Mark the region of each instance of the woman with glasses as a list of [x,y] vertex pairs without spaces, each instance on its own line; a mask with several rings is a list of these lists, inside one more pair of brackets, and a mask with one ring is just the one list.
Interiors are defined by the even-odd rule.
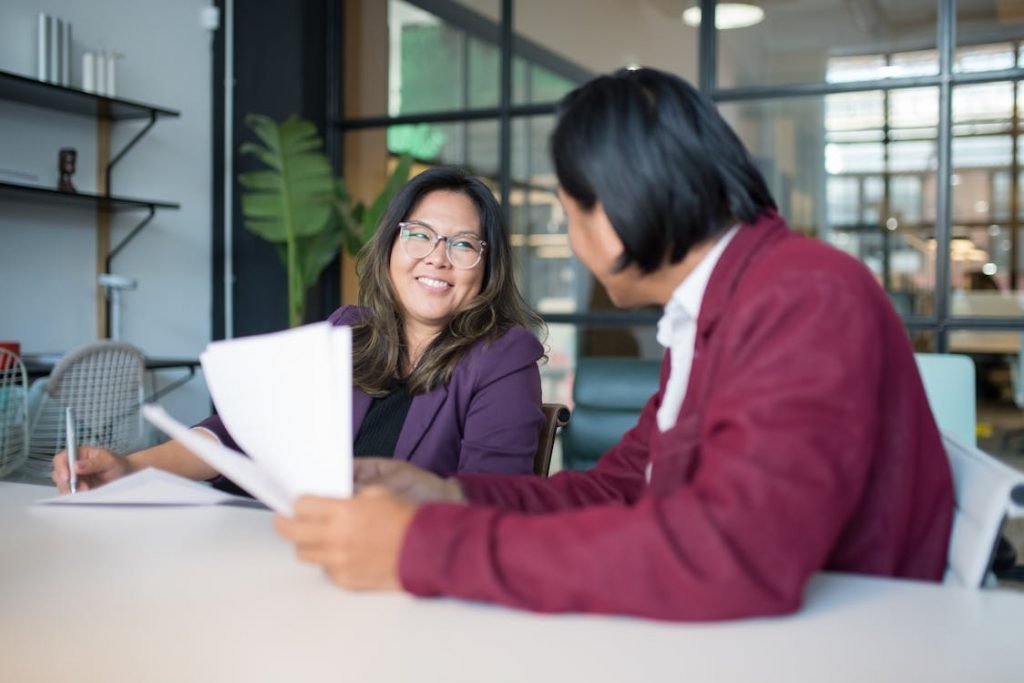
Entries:
[[[354,455],[381,456],[406,461],[443,476],[468,472],[503,474],[530,473],[543,419],[538,363],[544,351],[532,330],[541,331],[542,320],[526,306],[514,283],[509,242],[499,205],[486,185],[459,169],[439,166],[414,177],[395,195],[360,258],[360,306],[344,306],[328,318],[333,324],[352,326]],[[234,488],[207,465],[173,441],[123,458],[100,449],[80,448],[77,462],[79,491],[96,486],[148,465],[200,480],[214,478],[219,486]],[[238,450],[217,416],[202,421],[197,428]],[[55,456],[53,479],[62,492],[69,488],[66,454]]]
[[404,463],[372,459],[356,463],[357,495],[348,501],[309,496],[297,500],[294,517],[275,519],[277,531],[295,544],[300,559],[322,566],[331,579],[351,589],[403,589],[419,596],[452,596],[550,612],[602,612],[672,620],[713,620],[790,612],[798,608],[812,574],[833,571],[937,581],[943,577],[953,511],[950,469],[905,330],[873,276],[857,259],[787,228],[755,163],[708,97],[672,74],[640,68],[597,78],[565,96],[550,144],[572,248],[618,306],[662,305],[657,341],[666,347],[659,388],[632,429],[588,471],[562,471],[547,479],[466,474],[444,479]]

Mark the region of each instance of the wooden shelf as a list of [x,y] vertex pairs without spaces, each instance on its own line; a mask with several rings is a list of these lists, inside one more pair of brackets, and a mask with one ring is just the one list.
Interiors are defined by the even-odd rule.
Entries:
[[115,121],[135,119],[150,119],[160,117],[178,117],[181,113],[169,109],[114,97],[107,97],[90,93],[77,89],[45,82],[0,70],[0,99],[85,116]]
[[80,207],[94,207],[114,212],[143,209],[180,209],[179,203],[113,196],[106,196],[83,192],[69,193],[43,187],[0,182],[0,199],[29,202],[37,204],[43,203],[53,206]]

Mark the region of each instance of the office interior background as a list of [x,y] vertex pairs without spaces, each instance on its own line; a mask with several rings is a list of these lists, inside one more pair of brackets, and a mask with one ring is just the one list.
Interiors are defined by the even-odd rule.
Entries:
[[[123,337],[153,355],[196,356],[209,340],[279,329],[287,324],[284,273],[273,248],[243,228],[236,175],[252,165],[237,149],[251,134],[242,122],[246,114],[299,115],[318,125],[334,168],[357,198],[372,199],[400,154],[410,153],[418,170],[439,163],[464,165],[490,183],[509,217],[520,289],[548,323],[548,361],[543,368],[545,400],[570,403],[574,368],[579,356],[661,357],[654,336],[658,310],[616,311],[570,251],[546,144],[558,98],[593,75],[635,65],[657,67],[685,77],[711,96],[751,151],[792,227],[860,258],[888,292],[917,351],[967,353],[977,363],[980,446],[1015,462],[1024,462],[1024,365],[1020,348],[1024,329],[1024,143],[1024,3],[1019,0],[750,0],[751,16],[718,10],[715,25],[683,14],[697,4],[710,16],[714,3],[683,0],[302,0],[135,1],[7,0],[0,12],[0,71],[33,75],[36,15],[47,11],[74,23],[73,66],[85,50],[118,52],[118,97],[173,109],[181,116],[160,118],[110,177],[116,194],[166,199],[181,207],[159,212],[117,255],[111,270],[139,280],[122,304]],[[102,295],[96,289],[98,240],[93,216],[71,208],[4,202],[0,211],[0,337],[17,338],[32,351],[65,349],[95,338]],[[78,149],[77,188],[98,188],[96,123],[87,118],[0,101],[0,181],[27,178],[56,185],[58,149]],[[346,256],[330,267],[315,288],[307,318],[316,320],[355,296],[354,266]],[[183,420],[198,420],[210,407],[199,378],[166,396],[165,404]],[[119,123],[110,131],[110,148],[121,149],[148,123],[144,120]],[[116,245],[135,229],[140,217],[117,215],[111,226],[110,242]],[[199,18],[209,6],[219,9],[219,27],[211,30]]]

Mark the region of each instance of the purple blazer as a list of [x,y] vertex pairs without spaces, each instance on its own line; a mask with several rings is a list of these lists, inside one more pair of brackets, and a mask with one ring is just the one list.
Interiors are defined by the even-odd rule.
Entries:
[[[394,458],[407,461],[443,476],[459,473],[519,474],[532,472],[532,464],[543,420],[540,377],[537,362],[543,354],[543,347],[529,330],[517,326],[492,343],[478,342],[469,349],[458,363],[448,384],[413,397],[395,448]],[[373,398],[353,385],[352,410],[353,437],[357,434]],[[226,446],[240,450],[216,414],[197,424],[215,433]],[[327,319],[334,325],[350,325],[360,320],[362,310],[355,306],[343,306]]]

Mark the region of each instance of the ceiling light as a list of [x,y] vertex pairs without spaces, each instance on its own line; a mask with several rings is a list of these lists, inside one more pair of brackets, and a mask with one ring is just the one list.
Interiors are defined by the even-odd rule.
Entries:
[[[764,12],[760,7],[743,3],[717,3],[715,13],[715,24],[717,29],[724,30],[748,27],[759,23],[763,20]],[[701,23],[701,9],[697,6],[686,9],[681,16],[685,24],[692,27],[698,27]]]

